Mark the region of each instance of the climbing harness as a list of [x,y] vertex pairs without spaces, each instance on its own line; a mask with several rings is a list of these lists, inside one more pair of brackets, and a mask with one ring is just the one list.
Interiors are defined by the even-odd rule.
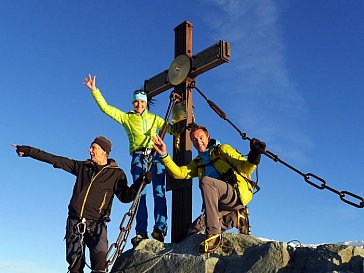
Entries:
[[[338,195],[341,200],[346,203],[352,206],[359,208],[364,208],[364,198],[351,192],[347,191],[339,191],[327,185],[327,182],[322,178],[312,173],[305,173],[301,171],[293,166],[282,160],[275,154],[267,150],[263,154],[271,159],[276,162],[278,162],[287,167],[293,171],[297,173],[303,177],[305,182],[316,188],[320,190],[326,189]],[[251,138],[248,137],[246,133],[242,132],[233,122],[232,123],[222,109],[218,107],[215,103],[206,97],[203,93],[196,85],[195,81],[192,81],[187,87],[189,90],[196,89],[201,96],[205,99],[208,104],[221,118],[225,120],[239,133],[243,140],[247,140],[251,141]],[[352,200],[348,200],[349,196]],[[316,180],[316,182],[313,181]]]
[[[235,171],[236,174],[240,176],[251,185],[253,190],[253,194],[255,194],[260,191],[260,187],[258,184],[259,177],[258,172],[258,167],[257,165],[256,172],[256,181],[254,181],[245,176],[226,159],[221,155],[220,150],[220,144],[219,144],[216,149],[216,154],[217,156],[215,160],[219,159],[225,162],[230,168],[228,171],[221,175],[220,180],[222,180],[232,185],[237,191],[239,195],[239,190],[237,184],[237,180],[233,171]],[[239,151],[236,152],[240,153]]]
[[[73,268],[77,261],[83,257],[84,253],[84,235],[86,231],[87,226],[86,225],[86,219],[84,218],[82,218],[81,222],[77,223],[76,226],[76,231],[78,236],[77,236],[80,241],[78,249],[78,253],[72,264],[69,267],[68,273]],[[76,237],[75,239],[77,239]]]
[[[75,226],[75,230],[77,235],[75,238],[75,240],[79,239],[78,249],[77,250],[77,254],[74,260],[70,266],[69,265],[68,269],[67,273],[71,272],[70,271],[75,265],[84,255],[84,238],[86,231],[90,229],[87,226],[87,220],[83,217],[80,222],[78,222]],[[92,269],[90,265],[85,261],[85,265],[90,269],[92,273],[105,273],[108,271],[104,270],[100,270]]]
[[[137,191],[136,196],[128,212],[124,214],[119,228],[120,232],[115,243],[111,244],[109,248],[107,253],[106,266],[106,272],[108,272],[108,267],[114,263],[117,257],[121,255],[126,245],[128,236],[130,232],[137,210],[139,206],[140,198],[141,193],[145,185],[144,178],[143,176],[143,181]],[[162,128],[159,133],[159,136],[163,139],[167,131],[168,121],[170,117],[173,108],[176,103],[183,98],[178,94],[173,91],[170,96],[170,101],[167,110],[165,118],[165,122]],[[147,149],[149,150],[146,156],[149,157],[147,161],[148,162],[147,171],[149,171],[152,165],[152,160],[156,155],[157,152],[153,149],[151,150]],[[123,223],[127,221],[126,225],[125,227]]]

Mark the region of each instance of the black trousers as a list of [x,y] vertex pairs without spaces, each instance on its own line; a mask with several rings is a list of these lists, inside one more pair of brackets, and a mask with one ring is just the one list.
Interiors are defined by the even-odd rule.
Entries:
[[69,264],[69,273],[83,273],[86,261],[85,260],[85,247],[87,246],[90,253],[91,269],[97,271],[101,271],[105,270],[106,260],[106,256],[108,249],[107,230],[107,226],[104,221],[86,220],[85,227],[79,219],[67,218],[66,233],[65,239],[66,241],[66,259]]

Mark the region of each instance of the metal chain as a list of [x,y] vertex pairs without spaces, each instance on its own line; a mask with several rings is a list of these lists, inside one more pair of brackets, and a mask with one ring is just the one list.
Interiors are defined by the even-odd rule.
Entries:
[[[274,161],[278,162],[292,170],[297,173],[303,177],[305,182],[316,188],[320,190],[326,189],[338,195],[341,200],[346,203],[352,206],[359,208],[364,208],[364,198],[351,192],[347,191],[340,191],[333,188],[327,185],[326,181],[322,178],[312,173],[306,173],[302,172],[298,169],[284,161],[279,158],[278,155],[274,154],[267,150],[263,154],[265,155]],[[201,96],[206,100],[209,105],[220,117],[228,122],[234,129],[238,131],[243,140],[251,140],[246,133],[242,132],[236,125],[232,123],[224,112],[212,101],[208,99],[196,85],[194,80],[188,86],[189,90],[196,89]],[[350,200],[347,198],[351,198]]]

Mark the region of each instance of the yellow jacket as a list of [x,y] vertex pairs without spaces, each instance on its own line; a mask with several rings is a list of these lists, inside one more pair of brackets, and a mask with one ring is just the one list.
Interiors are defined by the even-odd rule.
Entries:
[[[256,169],[256,165],[249,162],[238,151],[227,144],[222,144],[210,148],[210,160],[217,171],[222,175],[232,168],[237,181],[236,188],[238,192],[240,199],[244,206],[245,206],[251,201],[253,193],[253,187],[249,181],[251,178],[250,174]],[[166,157],[162,158],[162,162],[171,176],[176,179],[190,179],[194,177],[198,177],[201,180],[204,175],[204,167],[203,167],[201,158],[199,155],[187,165],[181,167],[177,166],[168,154]]]

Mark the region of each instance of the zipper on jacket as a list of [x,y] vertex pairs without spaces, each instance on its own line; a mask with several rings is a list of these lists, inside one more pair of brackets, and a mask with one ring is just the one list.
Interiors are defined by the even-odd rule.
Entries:
[[80,214],[80,219],[82,219],[83,215],[83,213],[86,201],[91,187],[93,183],[96,178],[104,169],[108,167],[109,166],[107,166],[103,167],[95,176],[93,176],[89,185],[84,199],[83,202]]
[[147,119],[142,115],[141,114],[143,126],[143,131],[144,135],[148,130],[148,128]]
[[101,214],[102,209],[104,206],[106,202],[107,192],[105,192],[103,200],[99,209],[99,213]]

